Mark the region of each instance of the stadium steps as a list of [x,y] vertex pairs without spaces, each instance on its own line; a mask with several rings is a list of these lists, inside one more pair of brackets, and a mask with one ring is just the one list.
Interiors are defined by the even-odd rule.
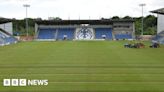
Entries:
[[17,39],[9,33],[4,30],[0,29],[0,45],[2,46],[12,44],[17,43]]

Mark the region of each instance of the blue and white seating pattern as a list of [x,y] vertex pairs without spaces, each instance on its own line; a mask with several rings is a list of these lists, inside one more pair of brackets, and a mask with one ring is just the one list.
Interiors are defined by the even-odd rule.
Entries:
[[[42,40],[47,39],[51,39],[62,40],[66,39],[68,40],[72,40],[76,37],[74,36],[75,32],[75,28],[42,28],[38,30],[38,34],[37,39],[44,39]],[[94,29],[95,31],[95,39],[105,39],[112,40],[114,36],[115,39],[133,39],[132,33],[118,33],[113,35],[112,33],[112,29],[110,28],[96,28]]]

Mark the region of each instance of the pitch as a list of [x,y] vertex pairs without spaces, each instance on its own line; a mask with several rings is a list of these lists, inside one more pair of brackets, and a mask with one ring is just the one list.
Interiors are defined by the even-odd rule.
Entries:
[[[134,49],[124,48],[123,46],[126,41],[74,41],[67,42],[23,42],[10,46],[0,47],[0,76],[1,82],[0,91],[7,92],[69,92],[163,92],[164,90],[164,47],[156,49],[152,49],[148,47],[150,43],[146,42],[147,47],[142,49]],[[2,82],[5,77],[11,79],[15,78],[36,79],[48,79],[48,86],[37,86],[15,87],[3,87]]]

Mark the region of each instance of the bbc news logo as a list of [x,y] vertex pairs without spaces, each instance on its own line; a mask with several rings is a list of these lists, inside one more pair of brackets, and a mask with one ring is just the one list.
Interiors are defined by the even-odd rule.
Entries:
[[3,86],[47,86],[48,84],[48,80],[36,80],[38,79],[33,80],[21,79],[3,79]]

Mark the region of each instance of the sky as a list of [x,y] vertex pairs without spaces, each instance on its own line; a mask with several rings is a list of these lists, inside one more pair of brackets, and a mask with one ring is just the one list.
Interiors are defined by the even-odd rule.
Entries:
[[26,17],[26,10],[24,6],[23,8],[23,4],[29,4],[30,6],[28,9],[28,17],[31,18],[37,18],[48,19],[48,17],[59,17],[63,19],[99,19],[103,17],[104,18],[110,18],[113,16],[117,16],[122,17],[127,16],[138,17],[142,15],[142,9],[139,5],[139,4],[144,3],[147,5],[144,7],[144,16],[151,14],[150,11],[161,8],[164,8],[164,0],[0,0],[0,17],[22,19]]

